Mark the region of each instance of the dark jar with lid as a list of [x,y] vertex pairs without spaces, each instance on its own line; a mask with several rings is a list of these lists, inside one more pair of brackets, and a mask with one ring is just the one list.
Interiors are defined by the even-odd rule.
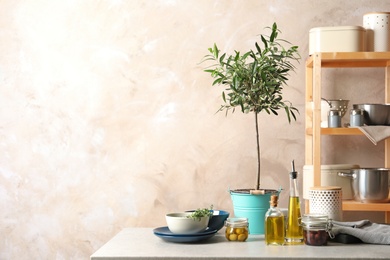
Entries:
[[327,215],[321,214],[306,214],[302,217],[302,221],[304,244],[312,246],[322,246],[327,245],[327,242],[329,238],[334,236],[330,232],[332,228],[332,222]]

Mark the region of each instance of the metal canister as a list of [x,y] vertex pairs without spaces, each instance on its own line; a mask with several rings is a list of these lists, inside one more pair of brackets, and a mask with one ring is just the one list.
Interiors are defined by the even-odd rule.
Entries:
[[336,128],[341,127],[341,111],[339,110],[330,110],[328,113],[328,127],[331,128]]
[[350,126],[353,127],[363,126],[364,116],[364,111],[361,109],[352,109],[350,113]]

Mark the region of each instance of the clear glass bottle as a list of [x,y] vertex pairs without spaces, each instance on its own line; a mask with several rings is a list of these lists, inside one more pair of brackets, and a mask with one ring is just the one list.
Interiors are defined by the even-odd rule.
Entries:
[[286,244],[303,244],[303,230],[301,224],[301,217],[300,202],[298,189],[297,184],[297,177],[298,173],[295,170],[294,160],[292,163],[292,172],[290,172],[290,191],[288,211],[288,217],[286,229],[286,235],[285,240]]
[[315,246],[322,246],[327,245],[328,238],[334,238],[331,232],[332,226],[332,222],[327,215],[321,214],[305,214],[302,218],[303,233],[304,241],[306,245]]
[[225,236],[227,240],[232,241],[236,241],[243,242],[247,240],[249,234],[248,223],[248,219],[246,218],[228,218],[225,222],[226,229],[225,232]]
[[266,245],[283,245],[285,241],[285,220],[283,214],[277,206],[278,204],[278,195],[271,195],[270,207],[265,216],[265,241]]

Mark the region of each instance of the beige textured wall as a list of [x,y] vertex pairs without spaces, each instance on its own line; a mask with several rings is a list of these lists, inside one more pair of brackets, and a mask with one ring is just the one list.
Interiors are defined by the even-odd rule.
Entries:
[[[123,1],[119,0],[87,1],[34,0],[30,1],[1,0],[0,5],[0,191],[0,259],[85,259],[124,227],[157,227],[165,224],[164,213],[209,206],[233,211],[228,191],[229,187],[252,187],[255,180],[256,160],[254,122],[252,116],[238,113],[226,117],[223,113],[215,114],[221,103],[220,88],[211,88],[211,80],[198,63],[215,41],[225,51],[242,50],[252,47],[257,35],[265,32],[263,28],[277,22],[284,38],[299,46],[302,59],[284,95],[302,111],[298,121],[288,125],[285,115],[276,118],[263,115],[261,119],[262,165],[262,186],[268,188],[288,187],[288,175],[291,160],[295,159],[297,167],[301,172],[304,161],[304,62],[308,53],[308,33],[311,27],[341,25],[361,25],[363,14],[372,11],[389,11],[387,1],[329,0],[324,1],[190,0]],[[324,76],[332,90],[326,94],[328,98],[350,98],[359,101],[372,101],[383,95],[383,70],[373,69],[357,73],[335,69]],[[330,139],[324,159],[327,163],[355,163],[380,166],[384,155],[367,157],[365,152],[380,151],[383,145],[376,147],[363,137],[349,140],[343,147],[357,151],[351,156],[348,149],[338,149]],[[283,192],[280,206],[287,206],[288,192]]]

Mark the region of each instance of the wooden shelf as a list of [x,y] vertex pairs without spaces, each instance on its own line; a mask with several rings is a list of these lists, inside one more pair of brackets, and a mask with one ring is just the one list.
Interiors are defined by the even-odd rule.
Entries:
[[[321,128],[320,132],[322,136],[323,135],[364,135],[364,133],[357,128],[348,128],[344,127],[346,128]],[[306,128],[306,134],[311,135],[313,134],[313,132],[312,128],[308,128],[307,130]]]
[[[390,52],[334,52],[332,53],[321,53],[321,66],[331,68],[354,67],[384,67],[388,66],[390,58]],[[313,54],[306,60],[306,67],[313,68]]]
[[[306,89],[305,100],[306,104],[305,149],[305,165],[313,165],[313,179],[310,185],[315,186],[321,186],[321,148],[322,144],[321,139],[321,135],[339,135],[360,136],[365,134],[357,128],[320,128],[321,118],[321,76],[323,68],[359,68],[381,67],[385,69],[385,103],[390,103],[390,52],[330,52],[328,53],[315,53],[306,60]],[[343,201],[343,210],[348,211],[375,211],[384,212],[385,216],[385,222],[390,224],[390,203],[363,203],[352,201]],[[390,167],[390,139],[385,139],[385,167]],[[305,201],[307,211],[309,202]]]
[[343,202],[342,209],[345,211],[390,211],[390,203],[363,203],[355,201],[344,200]]

